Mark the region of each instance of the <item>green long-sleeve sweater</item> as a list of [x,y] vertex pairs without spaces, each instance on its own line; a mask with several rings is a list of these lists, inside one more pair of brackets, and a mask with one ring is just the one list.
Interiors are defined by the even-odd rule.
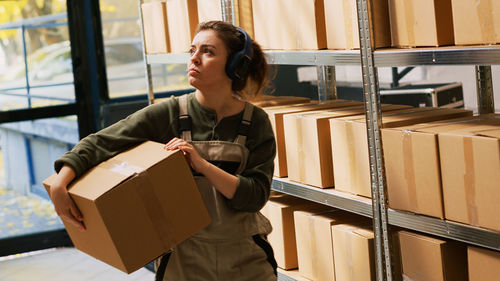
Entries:
[[[174,137],[180,137],[178,117],[179,113],[178,98],[171,98],[163,102],[149,106],[106,128],[81,140],[72,150],[66,153],[54,163],[57,173],[65,163],[75,170],[77,178],[96,165],[135,145],[147,140],[166,143]],[[276,151],[276,145],[270,122],[267,115],[262,109],[255,107],[246,143],[249,153],[247,164],[243,172],[238,175],[238,185],[233,198],[227,202],[235,210],[253,212],[261,209],[268,199],[274,166],[274,158]],[[241,122],[243,113],[223,118],[217,124],[215,112],[201,105],[193,93],[188,95],[188,111],[192,119],[192,141],[212,140],[235,141],[237,130]]]

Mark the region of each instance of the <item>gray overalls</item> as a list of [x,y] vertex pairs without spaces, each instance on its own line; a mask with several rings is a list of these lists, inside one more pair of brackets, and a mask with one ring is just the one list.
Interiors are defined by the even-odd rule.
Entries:
[[[195,174],[195,180],[212,219],[211,224],[190,238],[177,245],[172,251],[162,257],[157,267],[157,280],[180,281],[184,280],[231,281],[243,280],[250,281],[260,280],[264,281],[277,280],[276,273],[276,264],[271,246],[264,237],[271,232],[272,228],[268,220],[259,212],[245,212],[234,210],[226,204],[227,199],[212,186],[204,176]],[[181,137],[195,147],[200,156],[223,169],[233,174],[239,174],[244,170],[249,152],[245,144],[253,110],[253,105],[246,103],[238,134],[234,142],[222,141],[191,141],[191,124],[187,109],[187,94],[179,97]]]

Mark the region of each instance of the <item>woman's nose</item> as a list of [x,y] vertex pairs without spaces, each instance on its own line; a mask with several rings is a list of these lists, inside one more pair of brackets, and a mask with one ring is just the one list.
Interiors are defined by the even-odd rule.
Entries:
[[193,64],[199,64],[200,62],[199,53],[198,49],[197,51],[195,51],[191,54],[190,61]]

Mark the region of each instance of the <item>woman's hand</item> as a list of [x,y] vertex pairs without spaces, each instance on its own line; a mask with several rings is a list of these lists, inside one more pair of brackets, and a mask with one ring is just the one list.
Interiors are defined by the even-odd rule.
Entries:
[[204,172],[208,167],[209,163],[205,159],[201,157],[193,146],[186,141],[178,138],[174,138],[168,142],[164,147],[164,149],[169,151],[178,149],[182,151],[186,157],[189,163],[194,170],[199,173],[204,174]]
[[70,223],[82,231],[84,231],[85,227],[83,223],[83,217],[80,211],[74,202],[69,195],[67,190],[67,186],[75,176],[75,174],[72,168],[65,165],[60,171],[57,176],[55,182],[50,186],[49,194],[54,205],[56,212],[61,219],[66,222]]

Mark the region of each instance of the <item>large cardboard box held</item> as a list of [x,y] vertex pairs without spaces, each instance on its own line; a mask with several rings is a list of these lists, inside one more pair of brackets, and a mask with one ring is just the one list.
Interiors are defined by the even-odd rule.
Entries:
[[335,280],[350,281],[376,281],[375,277],[374,234],[370,227],[366,225],[364,226],[347,224],[332,225],[332,237],[334,253],[335,276]]
[[[65,223],[66,229],[76,248],[126,273],[130,273],[144,266],[176,245],[205,227],[210,223],[210,218],[187,163],[181,151],[165,151],[162,144],[148,141],[115,156],[91,169],[69,186],[69,193],[82,213],[86,230],[82,232],[71,224]],[[55,177],[55,174],[44,181],[44,185],[48,191]]]
[[391,27],[392,46],[397,47],[409,47],[454,45],[453,25],[451,0],[389,0],[390,23]]
[[[438,134],[463,128],[476,127],[487,124],[495,119],[495,115],[471,116],[462,118],[445,120],[416,125],[382,129],[382,139],[386,173],[388,199],[390,208],[412,212],[440,218],[444,218],[444,211],[438,138]],[[500,120],[500,114],[496,116]]]
[[485,127],[445,132],[438,135],[443,188],[443,194],[446,219],[490,229],[500,231],[500,221],[498,217],[500,210],[500,191],[499,187],[500,179],[500,123],[486,128]]
[[[252,0],[239,0],[234,2],[232,9],[235,13],[234,23],[238,26],[242,27],[249,35],[252,38],[254,38],[253,20],[252,11]],[[220,0],[198,0],[197,3],[198,14],[198,18],[200,23],[206,21],[216,20],[223,21],[222,12],[222,6]]]
[[[329,124],[330,119],[364,114],[364,108],[360,103],[355,107],[349,107],[326,109],[321,110],[287,114],[283,116],[287,166],[287,174],[289,179],[295,181],[323,188],[333,187],[334,183],[333,164],[331,146],[331,138],[336,136],[331,135]],[[409,106],[399,105],[382,105],[383,111],[388,111],[409,108]]]
[[442,240],[406,231],[401,231],[398,233],[400,246],[403,276],[403,280],[422,281],[467,281],[467,254],[465,244],[459,242]]
[[[360,49],[359,38],[358,18],[356,1],[346,0],[324,0],[327,43],[327,49]],[[368,7],[370,31],[372,48],[391,47],[391,42],[388,3],[387,0],[367,0]]]
[[277,151],[276,153],[274,175],[278,177],[286,177],[287,175],[286,153],[284,129],[283,124],[283,115],[291,113],[302,112],[329,108],[344,107],[358,105],[361,103],[342,100],[331,100],[326,102],[300,104],[281,106],[273,106],[264,108],[265,112],[268,114],[276,140]]
[[479,1],[475,0],[452,0],[453,21],[455,44],[458,45],[485,44],[495,44],[500,43],[500,2],[496,0],[483,0]]
[[268,242],[272,245],[278,267],[285,269],[292,269],[298,267],[297,252],[295,229],[293,214],[294,211],[305,210],[324,209],[325,207],[316,203],[289,195],[271,197],[269,200],[261,211],[263,215],[269,219],[274,230],[268,235]]
[[170,49],[169,34],[168,29],[166,7],[166,2],[155,1],[141,4],[143,22],[144,30],[144,34],[146,53],[151,54],[168,53]]
[[500,273],[500,253],[498,252],[481,248],[469,246],[468,249],[468,261],[469,281],[495,281],[499,279]]
[[[370,171],[365,117],[353,116],[352,117],[336,118],[330,120],[331,135],[336,136],[332,138],[332,153],[335,160],[333,164],[335,177],[335,187],[336,189],[367,197],[371,197]],[[420,123],[446,119],[456,118],[470,115],[470,111],[461,109],[425,108],[414,108],[406,110],[383,112],[382,116],[383,127],[388,128]]]
[[324,2],[313,0],[253,0],[253,12],[255,39],[260,43],[263,48],[268,49],[299,50],[314,50],[326,48],[326,39]]

